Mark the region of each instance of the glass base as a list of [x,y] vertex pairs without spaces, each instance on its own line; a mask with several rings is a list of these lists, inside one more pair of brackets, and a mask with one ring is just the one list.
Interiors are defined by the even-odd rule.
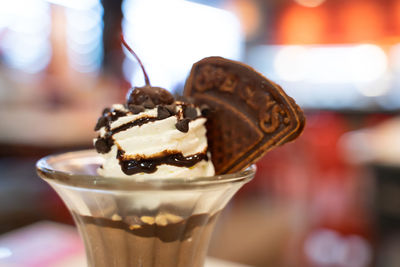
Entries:
[[93,217],[84,217],[75,214],[76,221],[80,221],[78,227],[84,239],[89,265],[98,267],[119,266],[143,266],[166,267],[184,267],[188,266],[199,267],[203,266],[205,257],[207,253],[208,244],[218,215],[210,216],[207,215],[195,215],[184,221],[160,226],[155,224],[144,226],[145,230],[133,227],[128,228],[119,221],[104,222],[102,218],[98,224]]
[[99,158],[94,151],[82,151],[44,158],[37,165],[39,175],[47,181],[58,193],[71,211],[81,236],[84,241],[88,265],[94,267],[122,267],[126,266],[143,267],[199,267],[203,266],[209,243],[214,226],[220,212],[239,188],[254,176],[255,167],[241,173],[194,179],[179,179],[171,180],[159,179],[148,181],[139,181],[134,179],[106,178],[95,175],[93,167]]

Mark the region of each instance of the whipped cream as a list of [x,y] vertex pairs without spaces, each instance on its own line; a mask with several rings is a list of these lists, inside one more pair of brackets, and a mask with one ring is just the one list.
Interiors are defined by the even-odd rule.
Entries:
[[[201,114],[200,109],[192,104],[186,104],[176,100],[172,105],[168,105],[169,110],[173,109],[172,114],[162,115],[160,109],[166,110],[163,105],[158,105],[153,108],[148,108],[134,115],[132,109],[120,104],[113,105],[110,109],[105,110],[96,127],[100,136],[93,141],[97,150],[103,158],[103,164],[98,170],[99,174],[106,177],[131,177],[147,179],[152,178],[173,178],[182,177],[187,178],[211,176],[215,173],[208,149],[205,124],[206,120]],[[185,117],[185,111],[190,109],[190,118]]]

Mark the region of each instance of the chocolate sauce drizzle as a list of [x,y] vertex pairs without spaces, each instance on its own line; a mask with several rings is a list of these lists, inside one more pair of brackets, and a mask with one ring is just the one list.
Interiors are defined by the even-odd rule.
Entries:
[[108,133],[112,136],[117,133],[128,129],[136,126],[140,126],[149,122],[153,122],[159,119],[156,117],[142,117],[140,118],[135,120],[127,123],[115,128],[115,129],[109,131]]
[[113,135],[117,133],[128,129],[136,126],[140,126],[146,123],[164,119],[171,116],[175,115],[178,117],[183,117],[174,125],[178,130],[185,133],[189,131],[189,122],[198,118],[202,116],[202,114],[197,117],[197,112],[194,106],[182,103],[181,105],[183,112],[181,111],[176,114],[174,110],[176,105],[159,105],[157,111],[157,117],[143,117],[127,123],[120,126],[116,128],[111,130],[111,123],[121,117],[128,115],[132,111],[124,111],[113,109],[105,109],[102,116],[98,120],[95,129],[97,131],[104,127],[106,128],[106,133],[104,137],[99,136],[95,142],[95,147],[98,153],[104,154],[109,152],[114,143]]
[[158,120],[158,118],[154,117],[143,117],[141,118],[140,118],[122,125],[112,130],[110,130],[110,124],[107,124],[106,127],[107,131],[104,137],[98,137],[95,143],[95,147],[98,153],[100,153],[104,154],[109,152],[114,144],[114,142],[113,135],[117,133],[128,129],[136,126],[140,126],[146,123],[151,122]]
[[208,157],[206,152],[202,152],[185,157],[181,152],[175,151],[165,151],[159,156],[154,156],[147,158],[143,157],[133,158],[125,158],[124,156],[125,152],[120,148],[117,153],[117,158],[121,166],[121,170],[127,175],[131,175],[143,172],[146,173],[153,173],[157,170],[157,166],[164,164],[176,166],[181,167],[192,167],[197,163],[203,160],[208,161]]
[[[165,108],[159,108],[157,117],[142,117],[119,126],[111,130],[110,127],[111,123],[119,118],[119,117],[126,116],[129,112],[113,110],[105,110],[102,116],[97,123],[96,128],[106,127],[106,134],[102,137],[98,137],[95,143],[95,147],[98,152],[104,154],[110,151],[115,142],[113,136],[117,133],[121,132],[136,126],[140,127],[144,124],[164,119],[168,116],[183,116],[184,118],[179,120],[175,127],[182,132],[187,132],[189,121],[197,119],[202,115],[196,117],[197,113],[194,107],[189,107],[182,103],[182,110],[177,115]],[[203,160],[209,161],[208,159],[206,151],[185,157],[180,151],[165,151],[156,156],[146,157],[127,158],[124,152],[120,147],[117,152],[117,158],[121,166],[121,170],[127,175],[131,175],[143,172],[146,173],[154,173],[159,165],[166,164],[181,167],[191,167]]]

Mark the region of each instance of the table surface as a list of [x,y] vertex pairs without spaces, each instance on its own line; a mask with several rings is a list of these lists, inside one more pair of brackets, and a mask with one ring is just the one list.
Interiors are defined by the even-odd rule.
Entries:
[[[46,221],[36,223],[32,225],[10,232],[0,236],[0,267],[77,267],[86,266],[86,262],[85,258],[83,245],[75,228],[71,226]],[[213,258],[207,258],[205,267],[245,267],[245,265],[225,261]]]

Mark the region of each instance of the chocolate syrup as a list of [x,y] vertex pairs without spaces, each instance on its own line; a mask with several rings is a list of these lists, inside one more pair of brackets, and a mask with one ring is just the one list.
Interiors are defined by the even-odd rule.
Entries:
[[127,123],[115,128],[115,129],[109,131],[110,135],[112,136],[117,133],[131,128],[136,126],[140,126],[149,122],[153,122],[159,119],[155,117],[142,117],[140,118],[135,120]]
[[181,167],[190,167],[203,160],[208,160],[207,153],[205,152],[199,153],[185,157],[181,152],[173,151],[167,151],[163,152],[161,156],[154,156],[147,158],[128,159],[124,158],[125,151],[119,149],[117,153],[117,158],[123,172],[128,175],[132,175],[138,173],[144,172],[145,173],[153,173],[157,170],[157,166],[164,164],[176,166]]
[[153,117],[144,117],[140,118],[122,125],[112,130],[108,129],[110,128],[110,124],[107,124],[106,129],[107,127],[108,133],[107,131],[104,137],[98,137],[95,143],[95,147],[98,153],[100,153],[104,154],[109,152],[114,144],[114,142],[113,135],[117,133],[128,129],[136,126],[140,126],[146,123],[151,122],[158,120],[157,118]]
[[[119,118],[127,115],[129,113],[125,111],[115,110],[111,110],[104,113],[102,117],[100,117],[96,125],[95,130],[98,130],[102,127],[106,127],[107,132],[105,137],[98,137],[95,143],[95,147],[98,153],[108,153],[114,143],[113,135],[117,133],[128,129],[136,126],[140,126],[146,123],[164,119],[175,114],[172,112],[176,112],[171,108],[176,106],[173,105],[167,105],[163,106],[158,106],[158,113],[157,117],[143,117],[127,123],[120,126],[110,131],[110,126],[111,122],[115,121]],[[189,107],[185,104],[182,104],[183,113],[177,115],[178,117],[183,115],[183,119],[178,120],[175,126],[180,131],[186,133],[189,129],[189,122],[196,119],[201,116],[196,116],[197,112],[194,107]]]

